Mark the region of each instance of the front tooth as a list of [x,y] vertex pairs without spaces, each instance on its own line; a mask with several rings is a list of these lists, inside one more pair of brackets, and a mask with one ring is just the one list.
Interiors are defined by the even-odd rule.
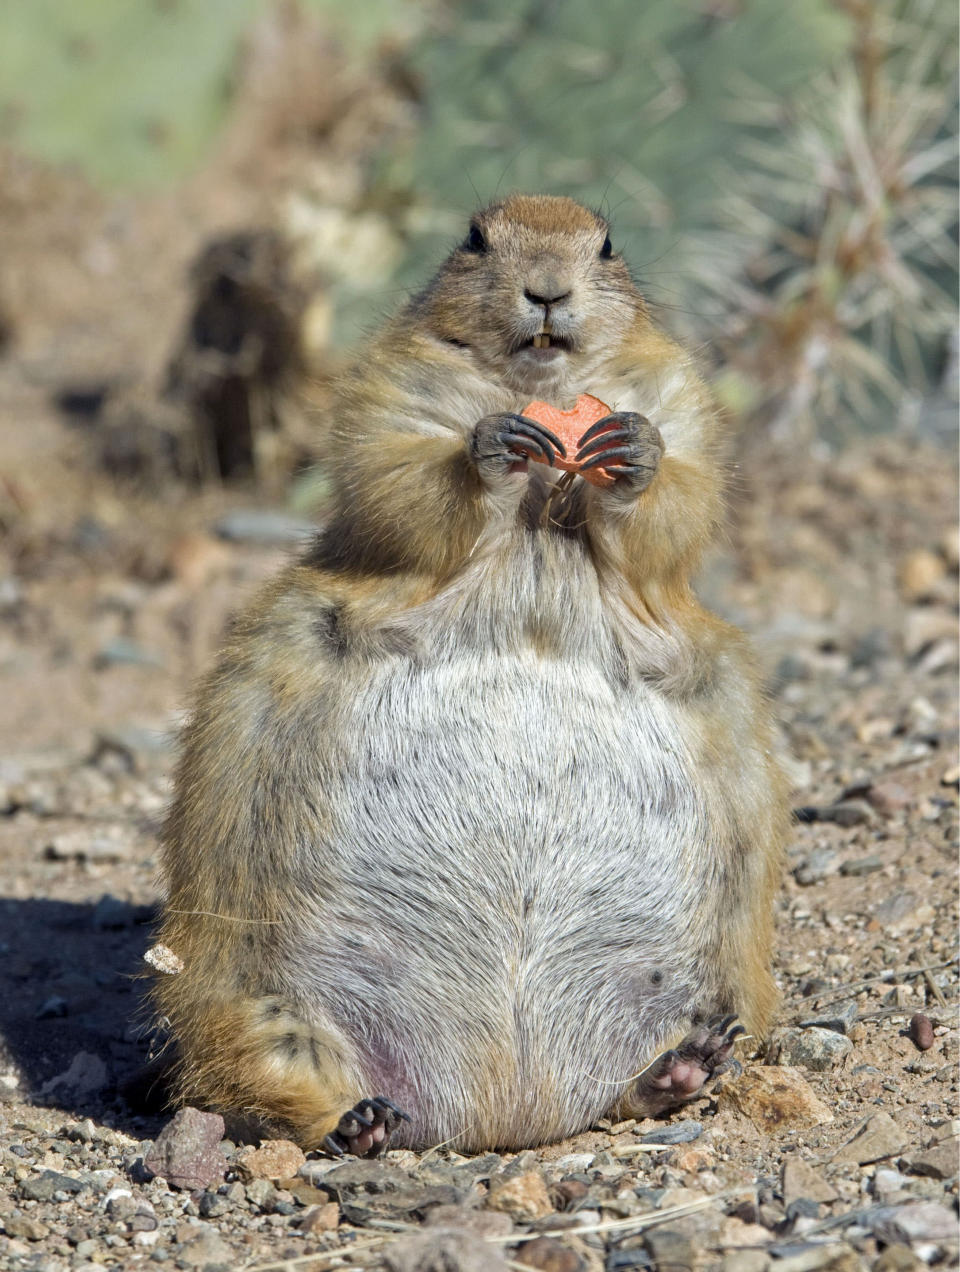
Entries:
[[541,348],[549,348],[551,344],[551,339],[549,334],[543,333],[541,337]]
[[533,338],[533,342],[534,348],[539,349],[543,347],[542,342],[542,338],[540,334],[536,334]]

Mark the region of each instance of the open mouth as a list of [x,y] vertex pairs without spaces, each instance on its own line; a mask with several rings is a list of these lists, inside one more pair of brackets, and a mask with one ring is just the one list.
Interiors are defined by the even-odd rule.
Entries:
[[539,353],[550,352],[571,352],[573,348],[572,342],[566,337],[554,333],[548,330],[543,330],[530,338],[521,345],[521,349],[535,351]]

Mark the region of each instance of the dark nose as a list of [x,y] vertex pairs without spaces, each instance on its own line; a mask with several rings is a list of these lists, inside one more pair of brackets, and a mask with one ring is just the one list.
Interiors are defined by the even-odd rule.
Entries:
[[552,280],[537,283],[538,291],[535,291],[528,287],[524,289],[524,297],[533,304],[548,307],[566,299],[571,294],[570,290],[562,291],[562,284]]

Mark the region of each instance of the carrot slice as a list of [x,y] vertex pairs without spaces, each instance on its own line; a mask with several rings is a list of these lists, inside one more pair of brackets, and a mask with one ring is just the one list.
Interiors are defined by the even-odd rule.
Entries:
[[[579,472],[579,466],[575,459],[581,437],[595,423],[611,413],[611,408],[595,397],[586,394],[579,396],[573,408],[563,411],[545,402],[537,400],[530,403],[523,409],[522,414],[549,429],[565,444],[567,457],[556,457],[553,466],[567,472]],[[583,479],[597,486],[608,486],[614,483],[616,477],[598,465],[583,473]],[[536,462],[547,462],[541,457],[536,457]]]

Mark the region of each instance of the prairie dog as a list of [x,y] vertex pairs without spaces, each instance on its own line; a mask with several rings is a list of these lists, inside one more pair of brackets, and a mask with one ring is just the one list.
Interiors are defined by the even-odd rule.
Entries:
[[[729,1056],[736,1032],[764,1033],[777,1001],[768,963],[787,812],[767,712],[743,637],[700,607],[688,582],[721,512],[718,418],[688,356],[656,328],[602,217],[564,197],[512,196],[481,211],[429,286],[367,343],[340,387],[325,459],[335,487],[334,511],[313,548],[269,587],[243,616],[203,688],[185,740],[162,856],[168,899],[160,938],[183,962],[183,972],[158,978],[155,999],[178,1044],[180,1096],[281,1129],[309,1147],[376,1153],[387,1140],[419,1148],[451,1139],[459,1151],[529,1146],[577,1133],[606,1113],[644,1116],[691,1096]],[[556,437],[521,414],[532,397],[566,408],[583,392],[611,405],[611,431],[593,452],[617,480],[606,489],[576,477],[565,496],[544,508],[555,482]]]

